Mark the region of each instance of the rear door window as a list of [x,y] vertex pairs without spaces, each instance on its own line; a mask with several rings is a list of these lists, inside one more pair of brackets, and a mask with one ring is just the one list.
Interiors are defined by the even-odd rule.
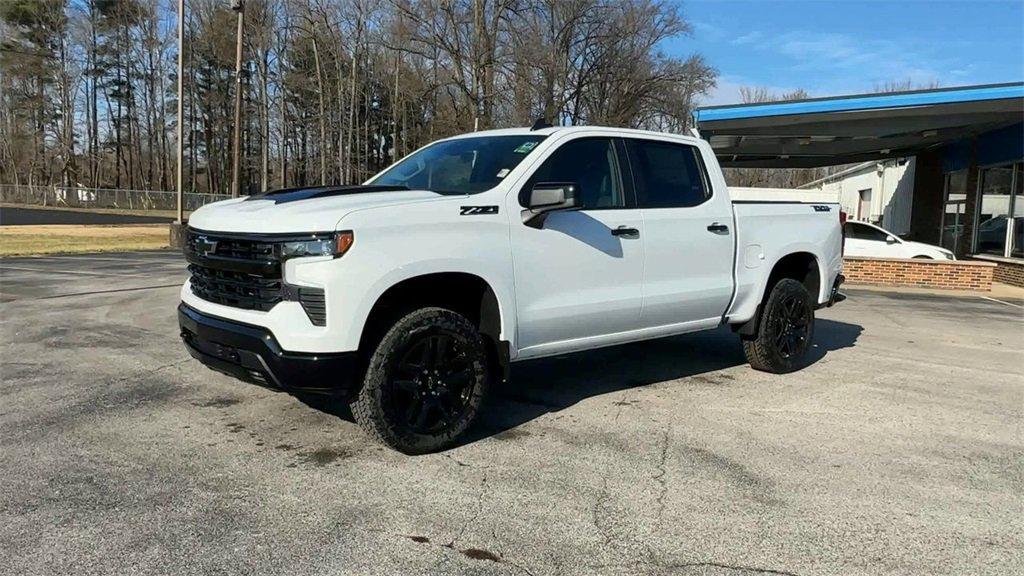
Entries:
[[627,139],[626,142],[634,178],[638,207],[643,208],[657,208],[690,207],[700,205],[712,196],[705,170],[696,147],[683,144],[650,140]]

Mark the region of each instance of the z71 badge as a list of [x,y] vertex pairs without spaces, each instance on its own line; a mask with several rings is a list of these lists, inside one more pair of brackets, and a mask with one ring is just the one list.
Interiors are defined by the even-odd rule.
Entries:
[[474,215],[497,214],[499,209],[499,208],[496,204],[491,206],[460,206],[460,215]]
[[813,209],[817,212],[829,212],[831,211],[831,207],[824,205],[813,205]]

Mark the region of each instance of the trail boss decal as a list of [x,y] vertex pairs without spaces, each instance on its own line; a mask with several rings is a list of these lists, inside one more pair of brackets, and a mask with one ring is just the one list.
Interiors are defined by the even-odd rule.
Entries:
[[460,206],[460,215],[474,215],[497,214],[499,208],[496,204],[491,206]]

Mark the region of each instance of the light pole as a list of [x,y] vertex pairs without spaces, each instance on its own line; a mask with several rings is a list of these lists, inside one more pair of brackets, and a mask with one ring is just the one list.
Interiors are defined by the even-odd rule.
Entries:
[[184,48],[183,44],[184,10],[184,0],[178,0],[178,44],[177,67],[177,101],[176,154],[177,158],[176,173],[177,209],[176,223],[180,225],[184,222],[183,181],[183,124],[184,120],[183,111],[183,56]]
[[232,161],[233,175],[231,193],[233,197],[238,197],[240,193],[241,177],[240,167],[241,145],[242,86],[241,70],[242,66],[243,46],[244,4],[244,0],[232,0],[232,8],[237,14],[236,56],[235,71],[235,81],[236,79],[233,142],[233,157]]

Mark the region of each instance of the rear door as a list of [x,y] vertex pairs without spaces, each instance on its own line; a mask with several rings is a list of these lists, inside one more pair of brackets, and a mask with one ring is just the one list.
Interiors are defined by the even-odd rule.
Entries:
[[[616,340],[617,335],[637,328],[640,314],[643,258],[642,227],[639,211],[634,207],[630,183],[624,177],[625,156],[620,143],[609,137],[581,137],[561,143],[541,162],[540,166],[520,188],[518,201],[513,199],[511,232],[518,325],[517,345],[522,358],[580,349]],[[580,210],[549,213],[539,229],[519,222],[519,211],[526,203],[526,192],[539,182],[573,183],[578,187],[582,205]]]
[[641,325],[646,328],[678,326],[695,329],[718,325],[732,298],[734,241],[732,206],[725,189],[714,190],[699,148],[683,143],[658,140],[625,139],[643,225],[644,257],[643,299]]

